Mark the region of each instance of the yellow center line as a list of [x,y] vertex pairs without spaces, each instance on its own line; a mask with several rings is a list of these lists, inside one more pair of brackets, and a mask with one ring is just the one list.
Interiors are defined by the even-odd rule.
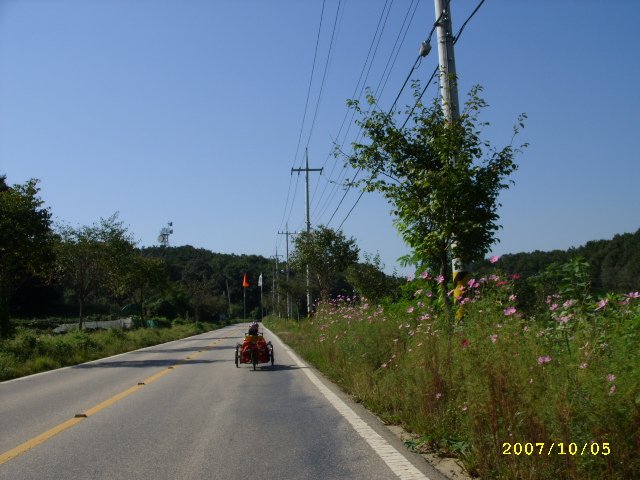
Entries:
[[34,447],[46,441],[56,435],[74,426],[84,420],[84,418],[72,418],[41,434],[4,453],[0,455],[0,465],[1,465]]
[[0,465],[1,465],[35,447],[43,443],[62,432],[76,425],[89,417],[114,404],[167,374],[180,365],[185,363],[218,344],[228,337],[223,337],[208,345],[204,350],[191,354],[177,363],[145,379],[136,385],[131,387],[88,409],[80,416],[72,418],[19,445],[12,449],[0,454]]

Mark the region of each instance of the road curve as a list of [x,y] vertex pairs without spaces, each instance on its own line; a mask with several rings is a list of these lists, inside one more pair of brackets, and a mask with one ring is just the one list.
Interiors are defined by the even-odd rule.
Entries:
[[80,365],[0,383],[0,479],[17,480],[106,479],[164,479],[171,480],[268,478],[273,479],[418,479],[445,480],[443,475],[431,467],[419,456],[411,453],[373,416],[347,398],[334,386],[296,356],[269,331],[264,334],[274,345],[276,365],[262,365],[255,371],[248,365],[234,366],[234,349],[246,330],[247,324],[240,324],[188,338]]

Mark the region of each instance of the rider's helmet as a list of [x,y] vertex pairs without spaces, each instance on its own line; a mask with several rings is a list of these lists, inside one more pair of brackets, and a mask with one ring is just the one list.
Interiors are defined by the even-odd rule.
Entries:
[[248,334],[251,335],[256,335],[258,334],[259,326],[257,322],[253,322],[249,327]]

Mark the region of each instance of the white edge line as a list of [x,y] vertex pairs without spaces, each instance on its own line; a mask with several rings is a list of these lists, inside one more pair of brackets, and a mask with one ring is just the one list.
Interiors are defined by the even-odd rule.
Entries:
[[281,346],[293,359],[311,381],[339,413],[351,424],[354,429],[369,445],[397,476],[402,480],[431,480],[426,475],[419,470],[410,462],[394,447],[375,431],[363,420],[341,399],[320,381],[320,380],[297,355],[280,340],[272,331],[271,334],[278,339]]

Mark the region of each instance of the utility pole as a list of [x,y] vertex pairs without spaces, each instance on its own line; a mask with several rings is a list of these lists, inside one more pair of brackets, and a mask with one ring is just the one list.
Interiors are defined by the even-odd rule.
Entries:
[[[450,0],[434,0],[437,25],[438,48],[440,75],[440,88],[442,99],[442,106],[445,117],[449,123],[456,121],[460,115],[454,52],[454,43],[450,7]],[[458,298],[469,270],[468,266],[463,264],[462,259],[458,258],[452,258],[452,276],[455,287],[454,298]],[[454,238],[452,248],[457,244]],[[459,310],[458,314],[462,315],[462,310]],[[457,160],[451,159],[452,163]]]
[[[306,229],[308,235],[311,231],[310,214],[309,187],[309,171],[317,171],[322,173],[323,168],[309,168],[308,149],[305,149],[306,166],[304,169],[300,168],[292,168],[292,174],[295,170],[298,174],[303,171],[306,173]],[[307,299],[307,315],[310,316],[311,312],[311,307],[310,276],[309,266],[307,263],[306,268],[306,277]]]
[[280,303],[279,282],[279,273],[278,260],[281,255],[278,255],[277,251],[277,247],[276,249],[275,260],[275,273],[277,304],[277,314],[280,319]]
[[282,256],[277,254],[277,248],[275,256],[272,256],[275,260],[274,274],[272,280],[272,315],[276,310],[276,298],[277,300],[277,314],[280,318],[280,299],[279,292],[277,292],[277,287],[278,265],[278,258]]
[[286,237],[286,272],[287,290],[286,294],[287,308],[287,318],[291,318],[292,312],[290,297],[289,286],[289,235],[293,235],[299,232],[292,232],[288,231],[288,222],[286,225],[286,229],[283,233],[279,231],[278,234],[284,234]]

